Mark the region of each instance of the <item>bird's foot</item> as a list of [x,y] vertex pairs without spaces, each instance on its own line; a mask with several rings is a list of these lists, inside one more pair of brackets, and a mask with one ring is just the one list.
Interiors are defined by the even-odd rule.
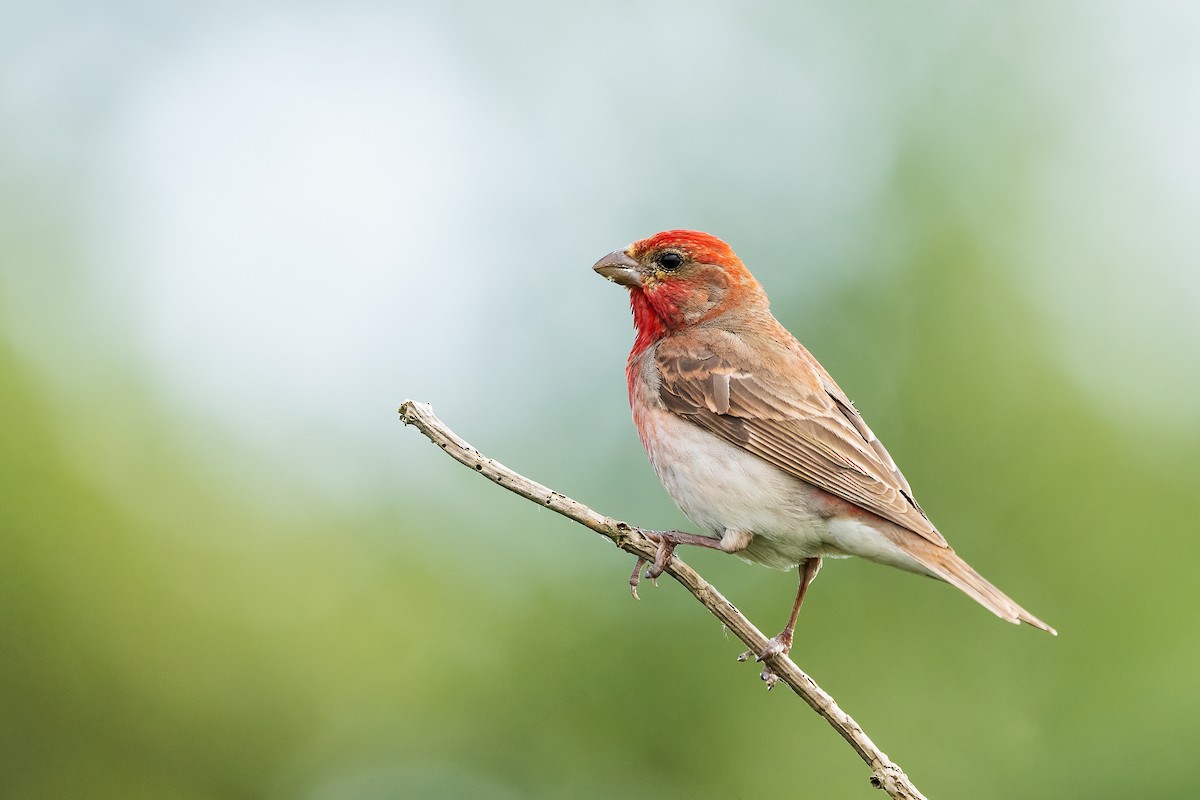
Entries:
[[761,662],[778,655],[785,655],[789,653],[793,642],[793,633],[786,630],[769,640],[766,646],[756,654],[751,649],[739,654],[737,661],[742,662],[748,660],[753,654],[756,661]]
[[[769,640],[767,644],[759,653],[755,654],[750,649],[739,655],[737,661],[742,662],[746,661],[754,654],[757,662],[763,662],[775,656],[789,654],[793,641],[792,631],[784,630],[778,635]],[[770,666],[764,663],[760,677],[767,685],[768,690],[772,689],[778,680],[778,675],[772,670]]]
[[[719,549],[718,541],[711,538],[679,531],[661,531],[639,530],[642,535],[658,544],[655,558],[644,576],[650,578],[657,586],[657,579],[665,570],[677,546],[681,544],[696,545]],[[649,560],[642,558],[638,558],[629,581],[631,592],[634,598],[638,599],[637,588],[640,582],[642,568]]]

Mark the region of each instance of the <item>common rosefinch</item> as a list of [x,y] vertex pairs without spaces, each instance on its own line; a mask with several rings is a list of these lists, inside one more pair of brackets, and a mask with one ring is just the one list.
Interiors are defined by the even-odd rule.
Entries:
[[[800,565],[799,589],[788,623],[759,655],[759,660],[790,651],[797,614],[824,557],[857,556],[948,582],[1001,618],[1056,633],[988,582],[955,553],[918,505],[906,480],[851,402],[820,364],[771,314],[766,293],[725,242],[699,231],[675,230],[657,234],[604,257],[593,268],[604,277],[628,288],[637,336],[625,369],[633,418],[642,443],[665,489],[703,533],[651,532],[660,548],[649,575],[658,576],[678,543],[713,547],[779,569]],[[775,682],[768,669],[763,679]]]

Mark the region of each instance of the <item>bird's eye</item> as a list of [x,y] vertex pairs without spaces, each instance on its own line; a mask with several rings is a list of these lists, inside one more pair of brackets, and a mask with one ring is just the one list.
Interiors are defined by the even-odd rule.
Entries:
[[659,263],[664,270],[674,270],[682,266],[684,259],[680,254],[672,252],[663,253],[659,258]]

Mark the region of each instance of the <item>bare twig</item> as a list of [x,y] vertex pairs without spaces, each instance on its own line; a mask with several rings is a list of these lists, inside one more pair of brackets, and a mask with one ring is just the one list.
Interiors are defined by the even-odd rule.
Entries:
[[[435,416],[428,404],[406,400],[399,408],[400,417],[405,424],[414,426],[453,458],[514,493],[553,510],[608,538],[621,549],[641,559],[653,562],[658,546],[632,526],[600,514],[585,505],[523,476],[484,455],[459,437]],[[777,655],[766,660],[776,675],[821,716],[847,741],[872,770],[870,782],[893,798],[908,800],[925,800],[902,769],[876,746],[857,723],[823,690],[786,655]],[[768,638],[761,632],[710,584],[674,555],[667,563],[665,572],[682,585],[752,651],[759,652],[767,646]]]

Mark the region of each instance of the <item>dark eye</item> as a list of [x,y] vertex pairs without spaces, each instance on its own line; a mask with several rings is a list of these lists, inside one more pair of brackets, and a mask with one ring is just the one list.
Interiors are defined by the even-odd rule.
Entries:
[[684,263],[684,258],[677,253],[671,252],[662,254],[659,258],[659,263],[664,270],[674,270],[679,268]]

